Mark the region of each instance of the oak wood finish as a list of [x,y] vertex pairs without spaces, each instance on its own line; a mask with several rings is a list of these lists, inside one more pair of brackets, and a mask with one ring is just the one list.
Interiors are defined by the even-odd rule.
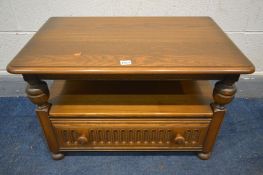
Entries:
[[[200,159],[208,159],[210,155],[226,111],[225,105],[231,102],[236,91],[235,84],[241,74],[253,73],[255,69],[253,65],[240,51],[211,18],[205,17],[53,17],[48,20],[26,45],[7,66],[8,73],[22,74],[28,85],[26,91],[30,100],[37,105],[36,112],[44,132],[53,159],[63,159],[63,151],[94,150],[128,150],[197,151]],[[212,93],[207,81],[193,81],[196,80],[218,80]],[[43,80],[65,80],[63,81],[56,81],[49,92],[47,85]],[[121,60],[131,60],[131,65],[120,65]]]
[[214,115],[208,131],[207,138],[205,142],[204,143],[204,148],[202,152],[198,154],[199,158],[204,159],[209,159],[214,144],[222,122],[224,118],[224,115],[226,111],[225,105],[231,102],[233,99],[236,92],[236,88],[234,84],[239,78],[239,76],[233,76],[230,78],[219,81],[216,83],[213,91],[213,95],[214,101],[211,105]]
[[95,81],[72,80],[68,81],[55,81],[51,89],[51,96],[50,100],[52,107],[49,113],[51,122],[56,133],[61,151],[86,150],[90,151],[99,150],[157,150],[162,151],[166,150],[183,151],[189,150],[194,151],[202,151],[204,142],[213,113],[210,107],[212,100],[210,83],[206,81],[162,81],[161,83],[158,81]]
[[[8,66],[7,70],[11,73],[26,74],[67,74],[94,75],[109,74],[113,75],[128,74],[222,74],[232,74],[251,73],[254,71],[254,67],[217,25],[211,18],[205,17],[98,17],[57,17],[49,19]],[[125,66],[120,65],[120,60],[131,60],[133,64]]]
[[52,87],[50,101],[53,105],[49,113],[51,117],[70,117],[74,116],[83,117],[145,117],[151,118],[156,117],[212,117],[213,113],[209,104],[212,102],[212,91],[209,82],[205,81],[164,81],[160,83],[159,81],[78,81],[74,81],[55,81]]
[[54,133],[53,128],[49,119],[49,110],[51,105],[52,104],[48,103],[49,93],[48,87],[46,82],[40,80],[33,76],[28,75],[24,75],[24,79],[28,84],[26,90],[27,96],[31,101],[33,103],[37,105],[37,106],[36,110],[35,110],[41,125],[48,144],[49,148],[52,153],[52,158],[56,160],[60,160],[65,156],[61,153],[59,153],[59,147]]
[[112,118],[104,120],[92,119],[88,118],[82,119],[76,118],[64,119],[52,118],[51,120],[57,136],[61,151],[68,150],[84,150],[88,151],[101,150],[128,150],[132,151],[145,150],[162,151],[166,150],[183,151],[189,150],[194,151],[202,151],[204,139],[205,139],[210,121],[210,119],[175,119],[171,120],[161,119],[153,119],[149,120],[141,118],[121,119]]

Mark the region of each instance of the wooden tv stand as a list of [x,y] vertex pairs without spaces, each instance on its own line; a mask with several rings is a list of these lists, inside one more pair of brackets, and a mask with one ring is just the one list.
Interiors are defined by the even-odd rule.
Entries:
[[[254,66],[238,49],[216,24],[211,18],[205,17],[63,17],[50,18],[7,67],[8,72],[16,74],[22,74],[24,79],[28,84],[26,91],[29,99],[37,105],[36,112],[39,119],[53,159],[58,160],[63,158],[66,151],[196,151],[200,159],[208,159],[210,155],[226,111],[225,105],[231,102],[236,92],[235,83],[239,78],[240,74],[254,73]],[[54,80],[50,88],[44,80]],[[217,80],[215,86],[211,87],[209,80]]]

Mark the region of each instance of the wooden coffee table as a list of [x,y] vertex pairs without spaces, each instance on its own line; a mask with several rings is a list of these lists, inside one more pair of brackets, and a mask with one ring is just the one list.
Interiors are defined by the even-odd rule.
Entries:
[[[201,159],[208,159],[210,155],[226,110],[225,105],[231,102],[236,92],[235,83],[239,78],[240,74],[254,73],[254,66],[240,51],[216,24],[211,18],[205,17],[58,17],[49,19],[7,67],[8,72],[15,74],[22,74],[28,84],[26,91],[29,99],[37,105],[36,112],[39,119],[53,159],[60,159],[64,157],[64,151],[196,151]],[[218,80],[212,91],[208,80]],[[49,90],[47,84],[44,80],[55,80]]]

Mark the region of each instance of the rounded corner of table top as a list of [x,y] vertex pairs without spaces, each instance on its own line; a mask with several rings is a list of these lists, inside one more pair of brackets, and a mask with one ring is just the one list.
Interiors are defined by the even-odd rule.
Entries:
[[10,64],[12,63],[9,63],[6,67],[6,71],[11,74],[17,74],[16,69],[15,67]]
[[247,68],[248,70],[247,74],[253,74],[256,70],[255,66],[252,64],[250,64],[252,65]]

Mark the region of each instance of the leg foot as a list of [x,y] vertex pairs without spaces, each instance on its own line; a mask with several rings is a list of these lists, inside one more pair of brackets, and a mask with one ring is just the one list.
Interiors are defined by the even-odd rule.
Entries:
[[52,153],[52,159],[55,160],[60,160],[64,158],[64,154],[62,153],[58,153],[56,154]]
[[200,152],[196,155],[201,159],[204,160],[208,160],[210,158],[211,154],[211,152],[207,153]]

